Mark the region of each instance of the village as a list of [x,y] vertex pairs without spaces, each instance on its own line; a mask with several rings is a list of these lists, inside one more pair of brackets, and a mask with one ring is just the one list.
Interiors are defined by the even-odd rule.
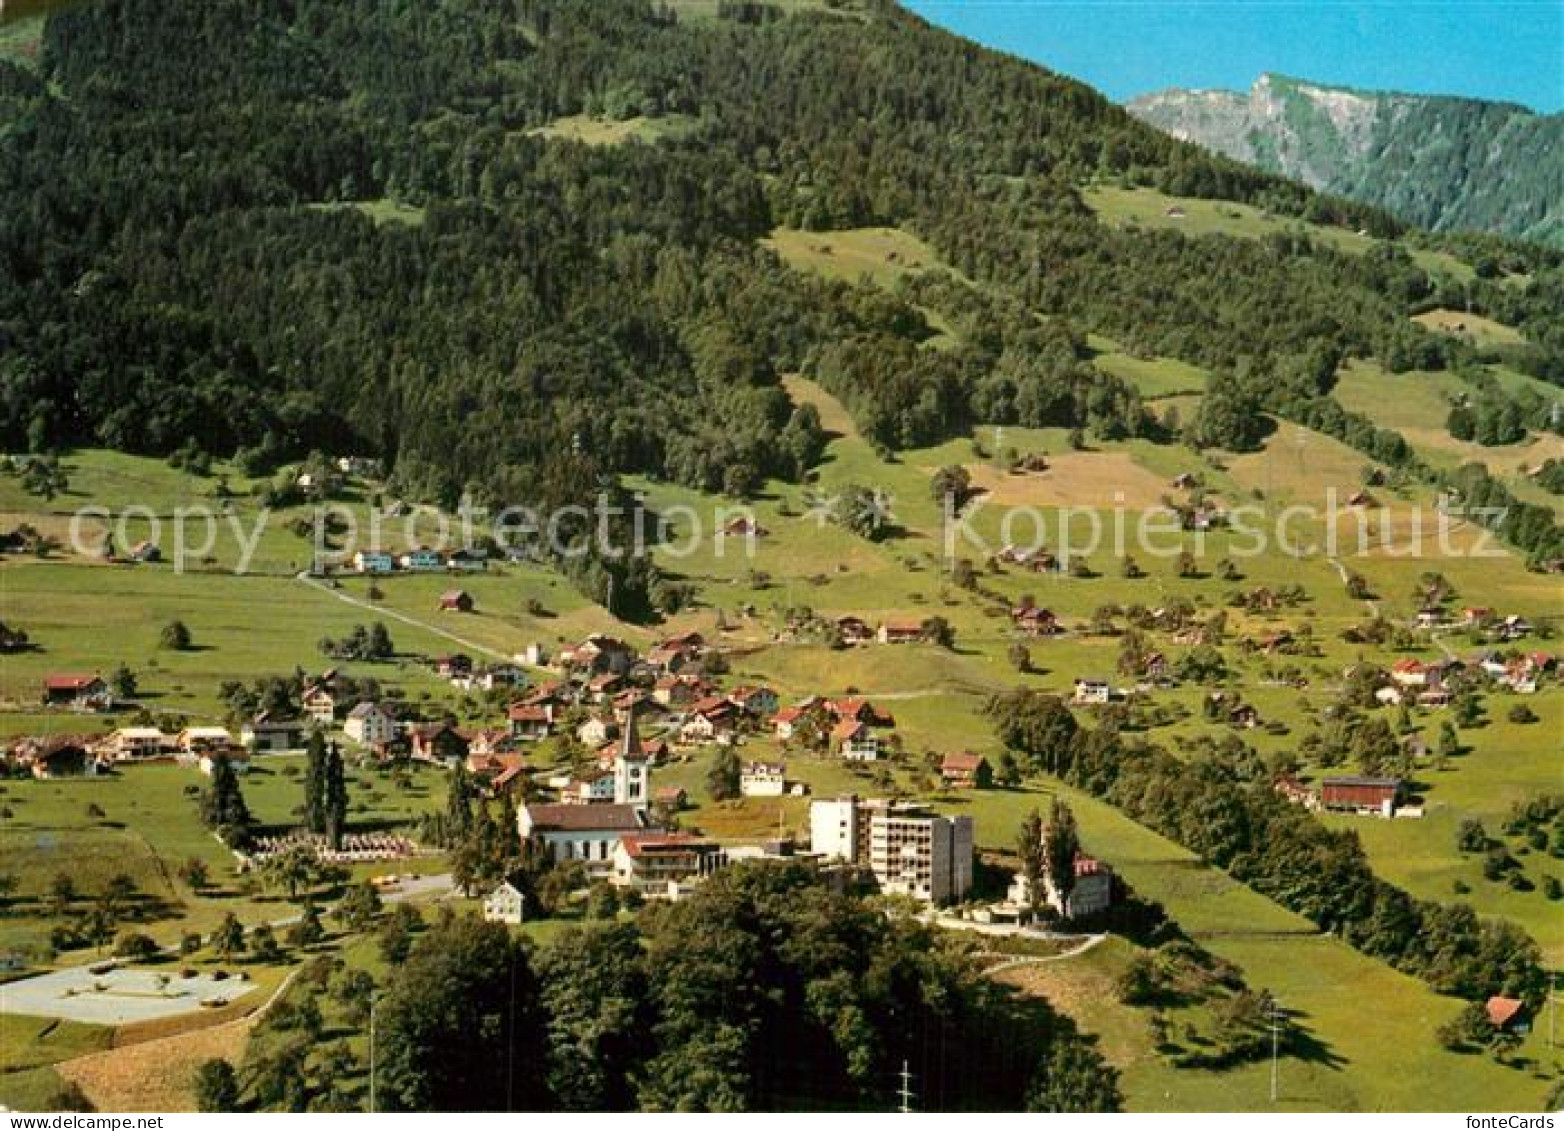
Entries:
[[[623,640],[596,634],[549,657],[535,644],[511,664],[477,664],[462,653],[435,658],[431,669],[459,689],[502,690],[511,699],[490,728],[460,728],[450,721],[404,722],[391,702],[352,699],[333,670],[305,682],[293,712],[256,714],[236,729],[205,723],[167,734],[153,725],[123,726],[93,738],[64,733],[17,741],[8,752],[8,765],[43,781],[111,773],[132,778],[139,767],[168,762],[197,768],[210,777],[220,762],[240,774],[272,757],[300,754],[315,733],[340,742],[367,764],[416,763],[467,775],[484,796],[513,798],[519,835],[561,862],[580,862],[585,881],[603,880],[646,897],[675,899],[718,868],[737,860],[808,855],[830,866],[871,875],[880,890],[938,907],[965,903],[972,889],[975,854],[972,817],[943,817],[925,803],[905,798],[811,797],[808,783],[788,778],[788,750],[866,769],[900,749],[894,715],[865,697],[811,697],[783,706],[772,689],[747,684],[724,688],[706,670],[724,668],[699,632],[662,638],[642,656]],[[726,784],[736,798],[809,798],[809,836],[803,844],[786,831],[747,843],[722,842],[678,827],[688,798],[683,787],[656,785],[657,770],[714,747],[727,752],[735,780]],[[411,858],[420,848],[404,836],[354,837],[338,849],[292,837],[262,836],[257,859],[307,843],[322,860],[357,862]],[[1084,854],[1075,863],[1081,882],[1073,893],[1049,889],[1042,901],[1058,919],[1084,920],[1107,911],[1112,902],[1111,869]],[[53,709],[88,715],[112,712],[114,697],[102,677],[61,673],[44,679],[43,703]],[[995,771],[987,756],[958,750],[941,756],[936,770],[942,788],[954,791],[991,789]],[[845,616],[835,624],[848,646],[921,640],[919,632]],[[542,742],[564,734],[584,757],[572,767],[537,767],[531,754]],[[485,913],[498,921],[523,922],[520,891],[504,880],[484,900]],[[1034,904],[1022,880],[982,917],[1015,922]]]
[[[811,695],[785,705],[770,687],[740,683],[723,687],[726,656],[697,630],[660,638],[641,654],[623,639],[596,633],[552,652],[535,642],[506,663],[452,652],[425,660],[429,672],[461,693],[481,694],[504,708],[479,726],[407,712],[406,703],[363,697],[356,683],[331,670],[301,681],[296,701],[245,717],[239,726],[195,722],[169,734],[149,721],[90,736],[63,731],[15,740],[6,751],[7,767],[43,780],[135,772],[135,766],[173,761],[211,775],[220,760],[239,774],[267,756],[301,753],[315,734],[339,741],[366,766],[411,762],[467,774],[485,796],[513,801],[519,835],[559,860],[582,862],[586,880],[604,879],[642,895],[673,898],[731,860],[803,853],[870,872],[881,890],[940,906],[966,902],[972,885],[974,844],[970,817],[943,817],[916,799],[813,798],[808,782],[788,777],[788,751],[835,760],[865,775],[880,760],[904,756],[893,714],[867,697]],[[1498,647],[1433,662],[1401,658],[1385,669],[1344,670],[1349,684],[1367,678],[1373,707],[1443,711],[1478,687],[1531,696],[1557,669],[1551,652],[1503,649],[1532,632],[1525,618],[1468,606],[1452,617],[1434,606],[1420,611],[1406,630],[1427,635],[1454,628],[1486,634]],[[803,845],[786,828],[746,843],[721,842],[680,826],[687,790],[653,784],[656,771],[716,748],[728,779],[713,786],[714,798],[809,798],[809,836]],[[1373,817],[1419,817],[1424,811],[1408,773],[1324,774],[1310,785],[1288,770],[1274,777],[1275,792],[1308,810]],[[1102,675],[1077,675],[1069,702],[1088,712],[1146,708],[1158,691],[1200,676],[1185,663],[1178,671],[1134,629],[1120,647],[1121,683]],[[822,623],[789,622],[777,640],[815,632],[846,649],[919,645],[932,639],[929,621],[871,621],[850,613]],[[81,716],[111,716],[116,695],[102,675],[58,672],[43,677],[40,702],[48,710]],[[399,555],[358,553],[351,562],[356,573],[482,571],[484,553],[416,550]],[[939,787],[952,791],[993,789],[997,770],[987,756],[954,749],[929,762]],[[1090,895],[1047,893],[1054,915],[1072,918],[1104,912],[1111,902],[1111,870],[1085,855],[1077,862]],[[1008,613],[1015,639],[1035,643],[1102,630],[1093,623],[1070,624],[1026,597]],[[1155,609],[1129,618],[1181,645],[1206,646],[1221,633],[1182,610]],[[319,852],[341,861],[395,860],[421,851],[406,834],[375,835]],[[1219,690],[1204,698],[1204,715],[1239,731],[1263,726],[1259,712],[1232,690]],[[484,905],[496,918],[519,922],[523,915],[516,888],[503,881]],[[1239,644],[1263,654],[1297,653],[1302,643],[1285,628]],[[1434,752],[1415,731],[1385,765],[1411,767]],[[475,600],[464,588],[439,594],[440,614],[471,614]],[[1016,920],[1032,900],[1013,891],[982,916]],[[533,754],[551,738],[567,742],[566,759],[539,764]],[[1282,603],[1267,589],[1242,595],[1247,606],[1275,610]],[[1036,556],[1005,550],[1001,560],[1034,568]],[[272,836],[273,851],[292,842]]]

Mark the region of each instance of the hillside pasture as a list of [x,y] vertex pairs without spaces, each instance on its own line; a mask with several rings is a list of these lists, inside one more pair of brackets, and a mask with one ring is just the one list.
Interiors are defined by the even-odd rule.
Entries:
[[1481,315],[1443,308],[1438,308],[1413,316],[1412,320],[1429,329],[1463,339],[1480,348],[1495,346],[1511,346],[1523,344],[1525,339],[1516,329]]
[[[1454,403],[1471,392],[1470,387],[1453,373],[1416,371],[1393,375],[1372,362],[1353,360],[1342,367],[1333,395],[1347,410],[1364,414],[1380,426],[1400,432],[1424,460],[1437,467],[1453,467],[1466,462],[1480,462],[1528,501],[1551,504],[1552,500],[1522,476],[1522,472],[1551,458],[1564,457],[1564,438],[1552,433],[1538,433],[1516,444],[1488,446],[1458,439],[1449,433],[1446,420]],[[1503,387],[1557,398],[1559,392],[1508,370],[1496,368],[1491,371]]]
[[949,269],[930,246],[913,234],[901,228],[881,227],[812,231],[780,227],[760,242],[796,270],[817,274],[829,279],[855,283],[865,278],[887,290],[893,290],[903,276],[933,269]]
[[969,467],[974,487],[983,491],[991,503],[1007,506],[1074,507],[1112,508],[1118,506],[1139,510],[1155,507],[1169,491],[1167,482],[1146,469],[1127,451],[1063,451],[1047,456],[1049,466],[1046,471],[1015,473],[980,464]]
[[[1276,233],[1299,232],[1343,253],[1362,254],[1381,242],[1368,234],[1279,216],[1249,205],[1227,201],[1171,196],[1149,188],[1094,184],[1083,189],[1082,197],[1105,224],[1149,230],[1172,230],[1196,237],[1214,235],[1244,238],[1259,238]],[[1407,245],[1412,259],[1427,271],[1441,273],[1465,282],[1475,277],[1471,267],[1447,253]]]
[[1097,369],[1126,381],[1148,399],[1204,392],[1210,374],[1205,370],[1174,358],[1162,357],[1143,358],[1126,353],[1110,339],[1093,334],[1089,339],[1094,351],[1091,360]]
[[527,131],[531,135],[542,139],[570,141],[592,146],[611,146],[633,141],[652,143],[668,138],[685,137],[699,126],[697,119],[677,113],[656,117],[636,116],[618,119],[577,114],[558,118],[546,125]]
[[368,200],[311,204],[309,208],[322,211],[350,209],[361,213],[379,226],[391,223],[398,223],[413,227],[421,226],[424,222],[427,210],[423,207],[385,198]]

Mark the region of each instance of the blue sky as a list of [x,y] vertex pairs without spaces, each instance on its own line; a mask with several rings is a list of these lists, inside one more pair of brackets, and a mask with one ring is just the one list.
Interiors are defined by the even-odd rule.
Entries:
[[1549,113],[1564,110],[1564,0],[902,0],[933,23],[988,46],[1013,53],[1088,82],[1117,101],[1170,86],[1245,89],[1262,71],[1278,72],[1330,84],[1509,100]]

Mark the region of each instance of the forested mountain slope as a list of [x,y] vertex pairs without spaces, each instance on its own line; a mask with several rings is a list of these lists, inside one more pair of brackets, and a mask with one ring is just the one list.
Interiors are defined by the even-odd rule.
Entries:
[[1336,88],[1267,73],[1246,92],[1176,89],[1143,96],[1128,103],[1130,112],[1174,136],[1322,189],[1383,208],[1414,224],[1434,230],[1482,229],[1564,247],[1564,114],[1540,115],[1515,104]]
[[[1406,446],[1323,398],[1342,356],[1375,356],[1396,368],[1456,364],[1466,347],[1408,321],[1415,309],[1460,303],[1520,328],[1529,341],[1508,360],[1542,377],[1564,375],[1564,275],[1558,256],[1517,245],[1450,246],[1489,257],[1522,282],[1431,276],[1392,238],[1354,255],[1297,231],[1256,241],[1108,227],[1082,202],[1081,186],[1102,180],[1250,203],[1272,212],[1394,238],[1398,221],[1174,141],[1077,83],[957,39],[890,5],[652,4],[629,0],[294,0],[101,0],[51,17],[34,60],[0,62],[0,441],[11,448],[86,441],[138,451],[238,452],[258,468],[316,449],[383,455],[401,491],[448,501],[467,488],[487,500],[556,504],[630,471],[742,496],[767,476],[797,477],[820,453],[819,419],[787,398],[778,373],[804,367],[844,400],[873,441],[892,448],[960,434],[974,422],[1079,425],[1103,436],[1160,435],[1132,387],[1090,366],[1084,331],[1107,332],[1132,349],[1197,361],[1222,377],[1210,401],[1219,429],[1263,402],[1398,461]],[[921,234],[964,279],[926,277],[921,296],[802,278],[756,242],[778,225],[824,229],[895,224]],[[576,114],[680,122],[656,144],[581,145],[537,131]],[[640,563],[595,563],[584,584],[645,593]],[[959,325],[955,348],[928,350],[930,309]]]

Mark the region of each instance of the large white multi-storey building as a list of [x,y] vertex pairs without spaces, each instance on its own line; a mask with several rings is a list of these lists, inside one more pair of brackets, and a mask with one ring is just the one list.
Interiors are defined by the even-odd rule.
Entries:
[[814,802],[811,806],[811,847],[815,853],[869,868],[884,892],[908,895],[927,902],[942,903],[963,898],[971,888],[973,872],[973,822],[969,816],[942,817],[920,803],[867,800],[851,796]]

